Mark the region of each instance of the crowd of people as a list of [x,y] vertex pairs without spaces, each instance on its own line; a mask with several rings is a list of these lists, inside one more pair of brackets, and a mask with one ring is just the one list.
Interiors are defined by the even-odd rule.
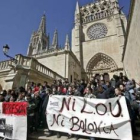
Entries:
[[[75,79],[73,83],[71,83],[66,79],[62,81],[63,80],[54,80],[53,84],[52,85],[48,85],[48,84],[45,80],[43,84],[33,82],[29,85],[28,85],[27,89],[21,87],[17,90],[13,90],[11,89],[7,91],[5,90],[1,91],[0,96],[0,102],[27,102],[27,126],[28,134],[30,134],[38,131],[38,128],[47,128],[46,115],[46,109],[50,95],[68,95],[79,96],[87,98],[107,99],[116,97],[117,96],[125,96],[131,121],[132,131],[134,135],[137,135],[138,133],[136,129],[135,121],[140,118],[140,107],[139,103],[140,99],[140,83],[136,83],[134,79],[129,79],[121,73],[120,74],[119,76],[115,75],[113,77],[111,80],[105,80],[104,76],[100,77],[95,77],[93,76],[89,81],[83,80],[85,79],[79,80]],[[62,133],[50,131],[47,135],[49,137],[55,133],[57,134],[57,138],[61,137]],[[69,140],[73,135],[69,134],[68,135]],[[78,140],[79,136],[74,136]],[[91,138],[89,139],[93,139],[95,138]]]

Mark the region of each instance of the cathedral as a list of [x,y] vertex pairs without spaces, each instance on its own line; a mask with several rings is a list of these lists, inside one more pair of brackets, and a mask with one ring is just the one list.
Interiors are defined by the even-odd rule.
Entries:
[[123,72],[123,65],[121,60],[124,46],[124,41],[127,22],[126,18],[124,14],[120,9],[118,2],[118,0],[101,0],[94,2],[80,7],[77,1],[74,18],[75,17],[74,26],[72,30],[72,46],[70,46],[69,38],[67,35],[65,45],[62,50],[58,45],[58,34],[57,29],[54,33],[52,44],[50,44],[49,36],[46,35],[46,17],[44,14],[41,20],[38,31],[37,31],[32,34],[27,54],[28,56],[36,58],[42,64],[56,72],[65,78],[68,78],[71,82],[75,79],[85,78],[89,78],[94,75],[98,75],[102,74],[107,76],[111,76],[120,72]]
[[17,60],[17,64],[15,66],[11,60],[2,62],[0,64],[0,78],[1,86],[5,89],[10,88],[8,87],[14,88],[25,85],[32,81],[40,82],[47,81],[51,84],[54,79],[63,79],[68,78],[71,83],[75,79],[79,79],[83,78],[85,79],[89,79],[93,76],[98,76],[100,79],[100,75],[103,75],[106,80],[110,79],[115,74],[124,73],[124,68],[122,58],[124,47],[125,38],[127,23],[126,17],[123,12],[119,6],[118,0],[99,0],[80,7],[77,1],[76,5],[74,19],[74,26],[72,30],[72,37],[71,43],[67,34],[66,39],[64,46],[62,48],[58,44],[58,32],[59,31],[55,30],[53,38],[52,43],[50,43],[50,36],[47,34],[46,19],[45,13],[42,17],[38,30],[32,33],[27,52],[27,56],[19,55],[14,56]]

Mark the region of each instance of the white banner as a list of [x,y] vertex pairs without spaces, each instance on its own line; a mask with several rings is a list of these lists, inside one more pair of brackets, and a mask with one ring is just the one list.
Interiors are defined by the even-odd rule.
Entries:
[[27,104],[26,103],[22,103],[16,102],[18,103],[0,103],[0,137],[7,138],[5,139],[18,140],[26,140],[27,138],[27,110],[26,112],[27,108]]
[[132,134],[130,120],[126,103],[125,98],[126,97],[122,97],[112,98],[107,100],[101,99],[93,99],[71,96],[50,96],[47,108],[47,122],[50,130],[58,131],[73,134],[87,136],[92,137],[96,137],[114,139],[128,140],[132,140]]

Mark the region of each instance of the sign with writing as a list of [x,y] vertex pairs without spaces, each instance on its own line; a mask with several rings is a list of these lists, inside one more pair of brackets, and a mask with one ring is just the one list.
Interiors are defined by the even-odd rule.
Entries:
[[0,137],[2,137],[7,139],[22,140],[26,140],[27,138],[27,110],[26,112],[27,108],[27,103],[23,102],[12,102],[14,103],[10,102],[11,103],[3,102],[5,103],[0,103]]
[[107,138],[111,139],[132,140],[132,134],[130,122],[130,118],[129,116],[127,107],[125,97],[121,97],[113,98],[107,100],[101,99],[94,99],[78,97],[70,96],[59,96],[55,95],[57,96],[50,96],[47,108],[47,122],[50,130],[58,131],[73,134],[86,136],[93,137]]

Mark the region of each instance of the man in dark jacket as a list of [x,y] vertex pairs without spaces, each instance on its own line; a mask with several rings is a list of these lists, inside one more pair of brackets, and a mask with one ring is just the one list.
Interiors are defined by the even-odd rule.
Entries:
[[44,97],[40,99],[42,99],[41,108],[41,120],[42,118],[41,126],[42,124],[44,128],[45,127],[47,126],[46,119],[46,109],[49,99],[50,89],[46,89],[48,90],[44,91],[43,96]]
[[31,99],[31,94],[27,94],[26,96],[26,100],[28,104],[27,107],[27,133],[29,134],[33,132],[33,125],[34,121],[35,111],[36,106],[32,98]]
[[0,102],[4,102],[5,100],[3,92],[0,92]]
[[46,109],[48,104],[49,98],[49,97],[52,93],[51,89],[47,89],[46,91],[46,95],[42,104],[42,111],[43,119],[43,123],[47,126],[48,130],[48,134],[45,136],[49,137],[53,135],[53,131],[49,130],[47,123],[46,116],[46,112],[47,114]]
[[84,92],[86,85],[84,81],[85,80],[81,80],[80,85],[79,84],[78,91],[82,94],[80,95],[84,97]]
[[39,121],[40,119],[39,115],[41,112],[41,97],[39,95],[39,91],[38,91],[34,93],[34,101],[36,106],[35,109],[35,130],[36,132],[39,125]]

